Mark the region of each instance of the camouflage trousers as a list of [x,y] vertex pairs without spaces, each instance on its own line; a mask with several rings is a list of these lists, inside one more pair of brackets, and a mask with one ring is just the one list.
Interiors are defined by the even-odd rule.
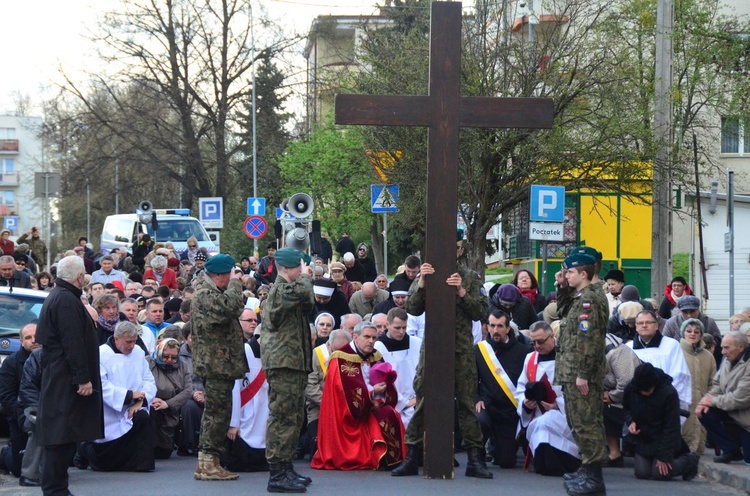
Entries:
[[602,402],[603,394],[603,385],[589,383],[589,393],[583,396],[574,382],[562,384],[565,398],[565,412],[567,421],[580,452],[583,464],[590,464],[604,461],[607,454],[607,447],[604,426]]
[[[458,419],[465,448],[483,448],[483,436],[475,412],[475,400],[478,380],[475,357],[472,351],[468,353],[455,353],[455,374],[454,385]],[[413,385],[417,399],[414,413],[409,423],[405,436],[405,444],[422,446],[424,431],[424,397],[423,392],[424,346],[422,346],[419,363]]]
[[205,398],[205,406],[201,422],[201,431],[198,449],[203,453],[221,456],[224,450],[224,445],[231,418],[232,400],[232,391],[235,381],[231,379],[211,378],[204,378]]
[[269,464],[292,462],[304,421],[305,405],[305,390],[308,374],[302,371],[283,368],[266,370],[265,372],[269,388],[269,415],[266,433],[266,458]]

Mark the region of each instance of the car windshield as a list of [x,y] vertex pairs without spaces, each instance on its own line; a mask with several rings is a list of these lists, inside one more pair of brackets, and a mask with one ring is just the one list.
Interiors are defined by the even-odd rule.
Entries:
[[197,220],[179,219],[162,220],[157,217],[159,227],[155,236],[151,224],[147,224],[147,229],[150,236],[157,242],[186,242],[189,237],[194,236],[200,242],[210,241],[206,235],[205,231]]
[[22,295],[15,293],[0,294],[0,336],[7,337],[18,337],[22,328],[29,323],[36,323],[41,309],[44,302],[44,298],[38,296]]

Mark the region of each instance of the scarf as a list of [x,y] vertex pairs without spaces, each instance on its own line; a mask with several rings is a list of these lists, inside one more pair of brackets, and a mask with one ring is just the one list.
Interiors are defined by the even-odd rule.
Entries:
[[522,295],[523,296],[528,297],[531,302],[534,306],[536,303],[537,296],[538,294],[538,290],[533,288],[529,288],[531,289],[519,289]]
[[166,371],[172,371],[176,369],[178,364],[180,360],[179,351],[177,361],[173,364],[166,364],[163,360],[163,352],[169,343],[174,343],[178,345],[177,347],[178,351],[180,348],[179,343],[176,339],[172,338],[167,338],[160,341],[156,346],[154,350],[151,355],[152,360],[156,363],[158,367]]
[[100,314],[98,317],[98,324],[103,328],[109,333],[114,333],[115,326],[120,322],[119,318],[117,317],[113,320],[107,320]]

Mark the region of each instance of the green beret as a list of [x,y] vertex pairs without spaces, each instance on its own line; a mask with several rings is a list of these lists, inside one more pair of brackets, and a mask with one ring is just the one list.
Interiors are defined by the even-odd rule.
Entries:
[[309,265],[310,259],[308,255],[296,249],[291,248],[283,248],[277,251],[275,255],[275,260],[280,266],[288,268],[294,268],[299,266],[302,259],[304,259],[305,263]]
[[573,253],[567,257],[564,261],[564,265],[569,268],[578,267],[588,265],[595,265],[596,261],[595,258],[590,255],[583,253]]
[[570,254],[583,254],[588,255],[592,257],[596,260],[602,260],[602,253],[591,247],[587,246],[581,246],[574,248]]
[[217,254],[210,258],[205,264],[205,270],[211,273],[216,274],[222,274],[229,273],[235,266],[235,262],[233,258],[229,255],[225,254]]

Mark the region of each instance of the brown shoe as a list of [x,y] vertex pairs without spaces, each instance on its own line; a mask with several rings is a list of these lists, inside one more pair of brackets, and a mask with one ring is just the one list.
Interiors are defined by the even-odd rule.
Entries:
[[216,481],[235,480],[239,478],[239,474],[227,471],[219,465],[218,457],[215,455],[199,452],[198,457],[198,462],[197,467],[194,473],[194,478],[197,480],[210,481]]

